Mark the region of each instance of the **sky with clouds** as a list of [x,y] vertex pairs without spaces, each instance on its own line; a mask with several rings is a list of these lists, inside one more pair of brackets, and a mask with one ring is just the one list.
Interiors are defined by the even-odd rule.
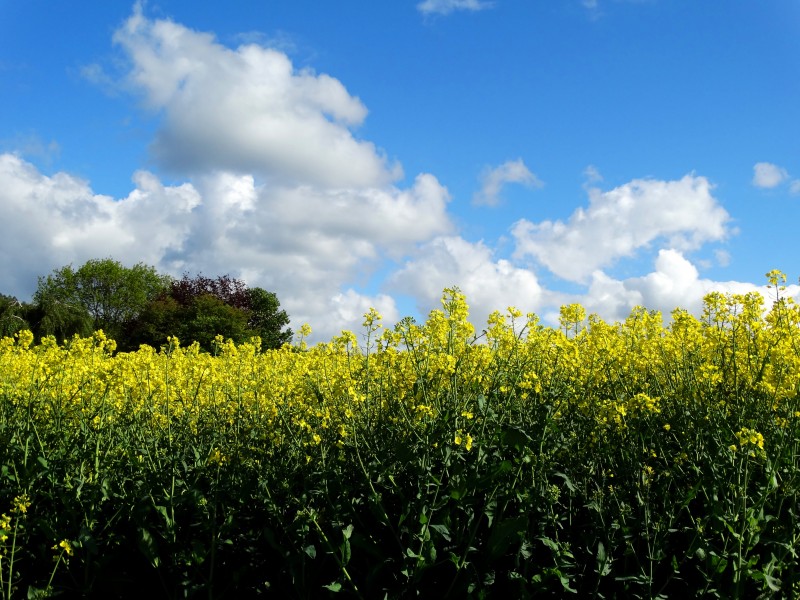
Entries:
[[375,306],[389,323],[408,315],[422,318],[438,304],[443,288],[456,285],[465,292],[478,325],[491,311],[512,305],[554,324],[560,305],[577,301],[606,319],[623,319],[637,304],[668,313],[677,306],[697,311],[708,291],[766,291],[764,273],[776,267],[789,275],[787,294],[800,297],[796,232],[800,208],[800,5],[793,0],[729,3],[723,8],[694,0],[413,0],[388,3],[283,0],[212,3],[165,0],[135,2],[0,2],[0,292],[29,300],[39,276],[65,265],[108,256],[130,265],[142,261],[170,274],[232,275],[277,293],[294,326],[309,322],[318,340],[361,325],[363,313]]

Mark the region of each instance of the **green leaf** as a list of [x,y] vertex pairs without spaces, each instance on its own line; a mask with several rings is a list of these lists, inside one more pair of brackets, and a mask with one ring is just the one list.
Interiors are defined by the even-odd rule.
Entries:
[[440,524],[431,524],[429,527],[438,533],[447,541],[451,541],[451,536],[449,530],[446,525]]
[[159,568],[160,561],[157,544],[150,532],[146,528],[139,527],[137,530],[138,535],[137,540],[140,551],[144,554],[149,563],[155,568]]
[[698,548],[695,552],[696,557],[700,560],[704,560],[706,557],[706,553],[704,549],[702,548]]
[[528,526],[528,518],[524,516],[510,518],[496,523],[492,529],[487,542],[487,549],[490,559],[496,559],[507,553],[512,544],[520,542],[523,538]]
[[349,541],[353,531],[353,525],[351,524],[346,528],[342,530],[343,536],[343,542],[341,546],[341,553],[342,565],[344,566],[348,564],[351,558],[351,550],[350,541]]
[[544,545],[551,549],[552,551],[557,552],[559,549],[557,542],[545,537],[536,538],[541,541]]
[[342,587],[341,583],[337,582],[333,582],[333,583],[326,585],[322,586],[325,588],[332,592],[338,593],[337,592],[341,591]]
[[569,477],[565,473],[557,472],[553,474],[563,479],[567,487],[573,494],[576,490],[576,488]]
[[303,550],[311,559],[315,559],[317,554],[316,547],[312,544],[309,545],[303,548]]
[[764,573],[764,580],[767,584],[770,589],[771,590],[776,592],[781,590],[781,580]]
[[598,544],[596,559],[597,563],[597,571],[601,577],[608,575],[611,571],[611,563],[612,561],[608,559],[604,545],[601,540]]
[[501,434],[501,442],[503,445],[512,447],[518,450],[530,446],[533,442],[531,437],[524,431],[521,428],[513,426],[507,426]]

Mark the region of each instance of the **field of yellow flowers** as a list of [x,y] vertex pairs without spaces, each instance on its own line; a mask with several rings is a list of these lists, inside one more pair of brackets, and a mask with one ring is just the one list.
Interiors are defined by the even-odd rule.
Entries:
[[609,324],[573,305],[562,308],[560,328],[546,327],[513,308],[493,314],[480,332],[469,323],[466,298],[451,288],[423,325],[407,319],[385,330],[376,311],[365,314],[364,331],[310,347],[302,340],[278,350],[260,351],[258,340],[238,346],[219,338],[212,355],[172,338],[161,348],[119,354],[102,332],[60,343],[49,337],[36,344],[28,331],[0,343],[0,597],[240,597],[311,598],[337,596],[365,598],[436,597],[727,598],[798,597],[800,577],[800,307],[782,296],[782,273],[768,273],[774,296],[709,294],[701,318],[678,309],[668,318],[639,307],[623,322]]

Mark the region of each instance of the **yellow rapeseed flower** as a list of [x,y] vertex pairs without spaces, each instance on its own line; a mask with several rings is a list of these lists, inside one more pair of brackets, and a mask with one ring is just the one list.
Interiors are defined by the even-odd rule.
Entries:
[[23,514],[27,513],[27,509],[31,506],[31,501],[27,494],[23,494],[14,498],[13,502],[12,513]]
[[8,533],[11,528],[11,517],[5,513],[0,516],[0,543],[4,543],[8,538]]
[[60,550],[67,554],[67,556],[73,556],[74,552],[73,546],[71,544],[68,539],[64,539],[52,547],[53,550]]

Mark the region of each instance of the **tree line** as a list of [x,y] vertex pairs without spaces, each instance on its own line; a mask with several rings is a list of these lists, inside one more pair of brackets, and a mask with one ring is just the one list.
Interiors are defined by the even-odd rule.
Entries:
[[197,340],[203,350],[212,351],[214,338],[219,334],[240,344],[258,335],[262,341],[262,348],[278,348],[292,339],[293,333],[288,327],[289,319],[275,294],[258,287],[249,287],[241,280],[225,275],[213,278],[185,273],[181,279],[158,273],[154,267],[141,263],[128,267],[110,258],[90,260],[76,269],[68,265],[40,278],[31,302],[22,302],[13,296],[0,294],[0,338],[25,329],[32,331],[37,340],[53,335],[59,342],[77,335],[86,336],[100,329],[117,342],[118,351],[132,351],[144,343],[157,348],[166,343],[168,336],[175,336],[185,345]]

